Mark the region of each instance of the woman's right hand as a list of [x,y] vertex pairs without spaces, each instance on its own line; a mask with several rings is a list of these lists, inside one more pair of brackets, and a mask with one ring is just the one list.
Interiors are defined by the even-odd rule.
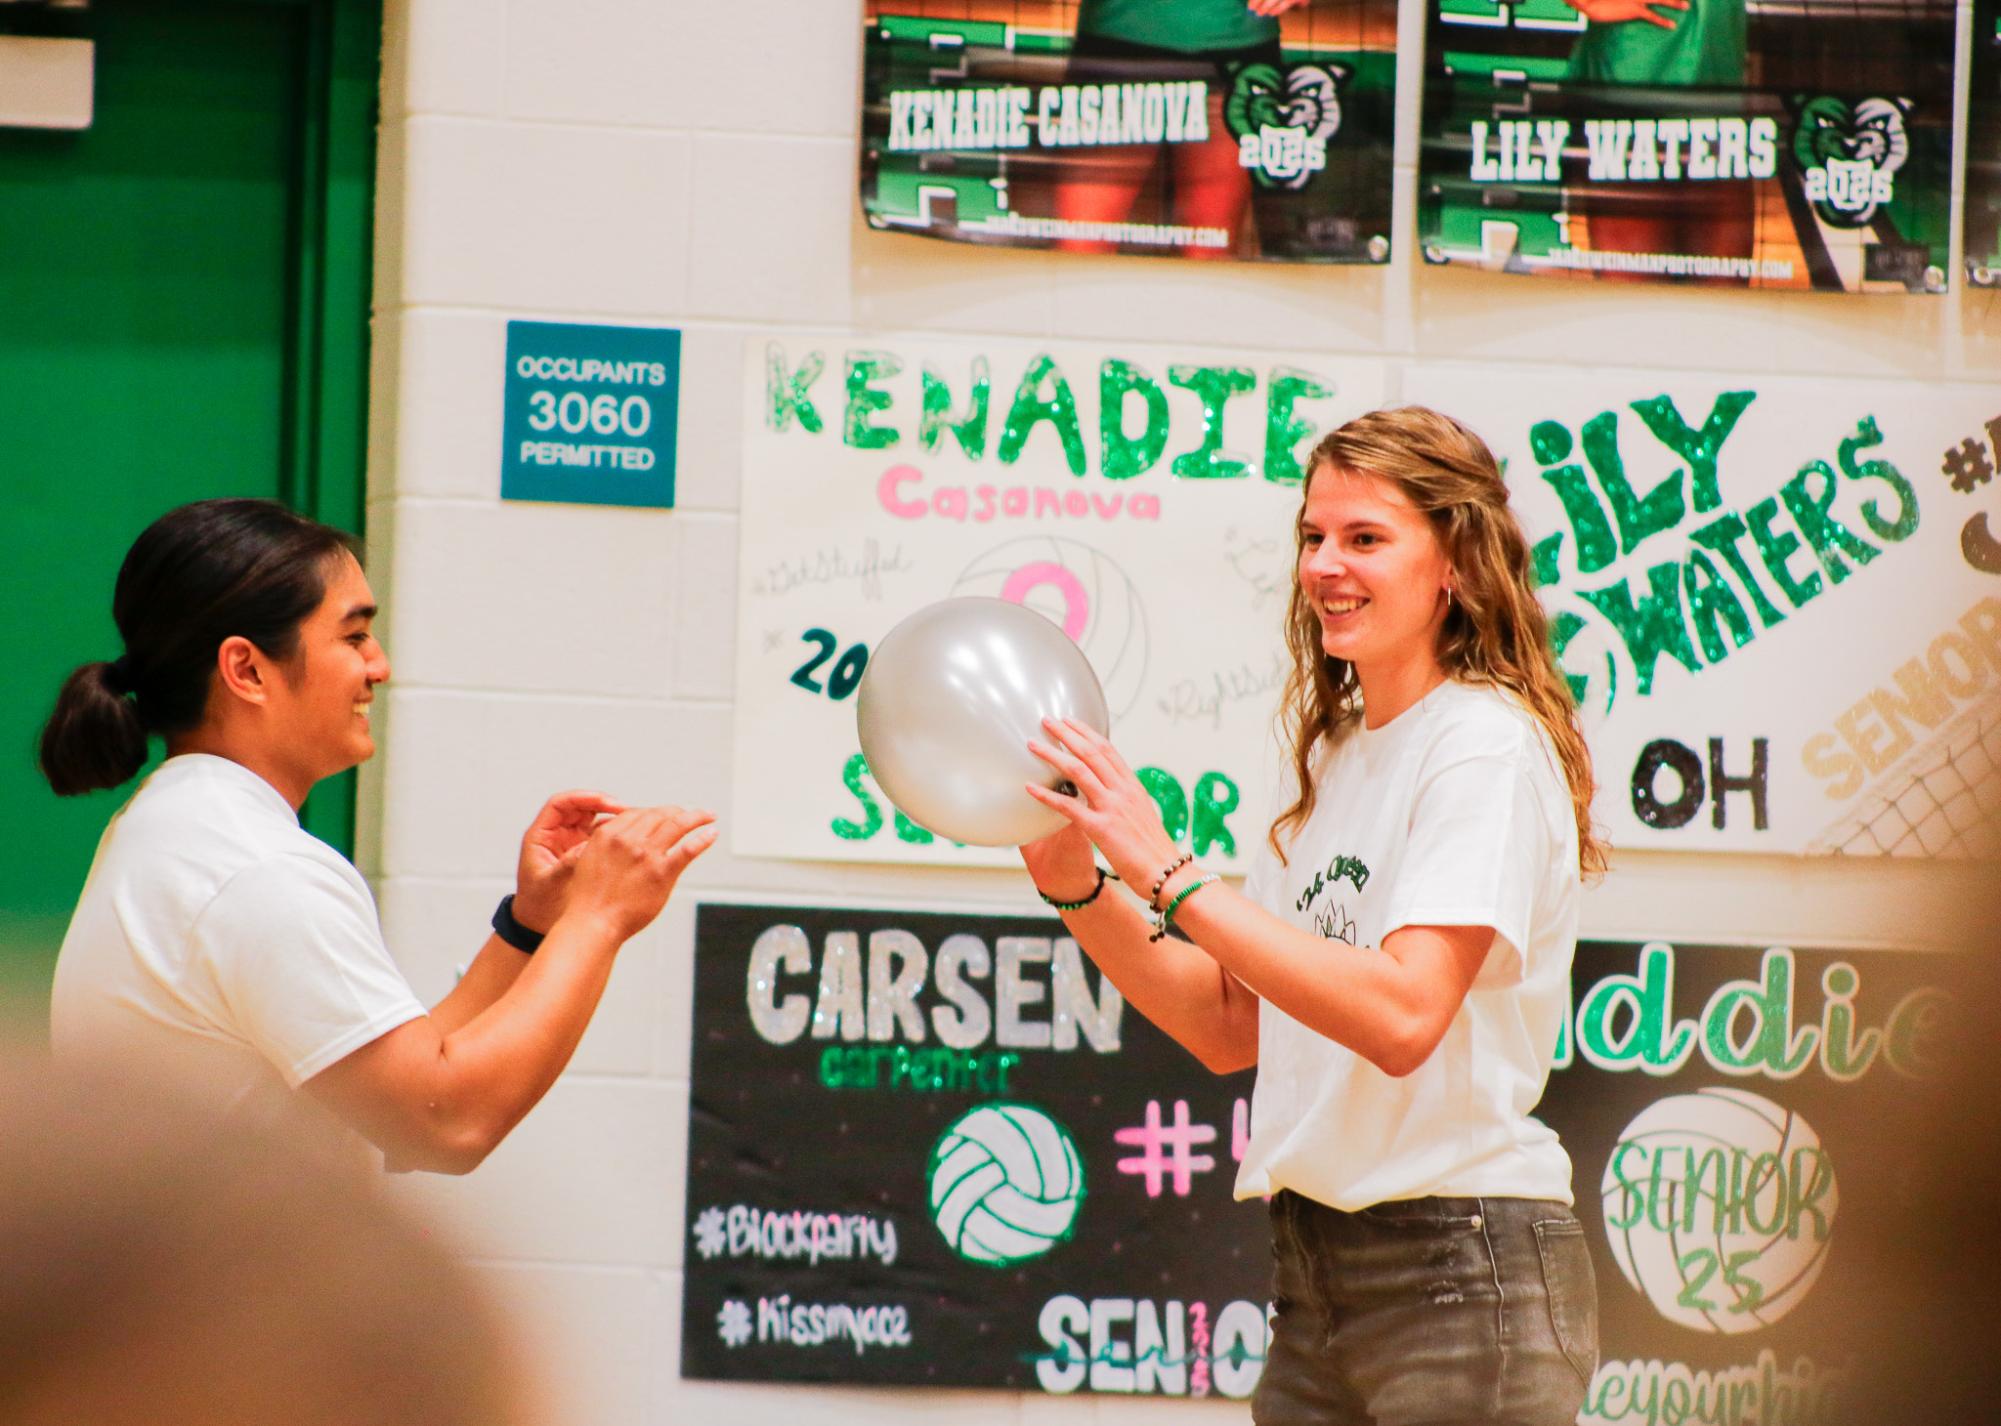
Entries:
[[669,806],[637,809],[620,813],[597,825],[579,857],[570,887],[565,916],[578,913],[599,919],[623,942],[649,925],[662,910],[683,869],[715,842],[714,813]]
[[1038,840],[1021,845],[1018,850],[1035,884],[1046,896],[1059,901],[1076,901],[1090,894],[1096,881],[1095,849],[1089,838],[1075,825],[1067,824],[1058,831]]

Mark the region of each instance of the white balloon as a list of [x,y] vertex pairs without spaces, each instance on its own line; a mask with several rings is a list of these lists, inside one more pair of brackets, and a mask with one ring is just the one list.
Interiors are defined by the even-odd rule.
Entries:
[[1029,738],[1051,741],[1040,725],[1045,717],[1068,718],[1109,734],[1109,711],[1097,676],[1081,650],[1048,618],[1020,605],[997,598],[967,597],[939,601],[898,622],[871,653],[858,693],[858,735],[871,772],[887,796],[911,821],[955,841],[981,846],[1014,846],[1049,835],[1066,824],[1061,814],[1034,801],[1023,785],[1062,786],[1061,776],[1027,749]]

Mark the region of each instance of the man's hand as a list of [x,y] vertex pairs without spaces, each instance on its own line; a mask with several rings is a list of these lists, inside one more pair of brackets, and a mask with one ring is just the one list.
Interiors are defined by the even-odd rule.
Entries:
[[669,806],[625,811],[612,817],[595,830],[577,858],[566,913],[597,917],[622,943],[651,923],[663,908],[684,868],[715,842],[714,813]]
[[626,811],[625,805],[596,791],[573,790],[555,794],[542,807],[522,838],[513,911],[517,921],[530,931],[547,932],[564,911],[574,867],[595,828],[603,818]]
[[1691,8],[1690,0],[1569,0],[1570,4],[1594,24],[1602,24],[1640,21],[1673,31],[1679,20],[1658,13],[1662,9],[1683,12]]

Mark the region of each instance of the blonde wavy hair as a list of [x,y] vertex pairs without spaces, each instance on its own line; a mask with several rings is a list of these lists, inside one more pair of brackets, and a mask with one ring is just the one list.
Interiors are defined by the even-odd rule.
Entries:
[[[1424,406],[1378,410],[1351,420],[1322,439],[1311,453],[1301,504],[1316,477],[1325,471],[1373,476],[1391,483],[1429,520],[1453,572],[1452,598],[1439,633],[1437,659],[1450,678],[1498,687],[1514,695],[1547,731],[1568,782],[1578,833],[1580,872],[1595,876],[1606,868],[1606,852],[1589,819],[1594,780],[1574,701],[1549,645],[1546,616],[1534,592],[1528,543],[1510,508],[1499,466],[1482,439],[1451,418]],[[1292,661],[1282,698],[1279,723],[1290,749],[1299,794],[1271,825],[1270,844],[1284,861],[1286,840],[1304,826],[1316,806],[1313,758],[1326,741],[1343,736],[1361,717],[1359,681],[1351,664],[1323,653],[1321,625],[1298,578],[1303,530],[1296,521],[1294,574],[1285,630]]]

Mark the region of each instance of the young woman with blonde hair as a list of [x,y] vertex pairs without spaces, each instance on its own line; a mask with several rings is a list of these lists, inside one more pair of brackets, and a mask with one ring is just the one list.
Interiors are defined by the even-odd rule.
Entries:
[[[1604,865],[1588,814],[1593,787],[1587,751],[1532,588],[1529,551],[1493,456],[1475,434],[1433,410],[1408,408],[1364,414],[1330,434],[1313,451],[1296,525],[1297,562],[1285,633],[1295,662],[1282,705],[1296,787],[1239,895],[1174,847],[1150,798],[1110,742],[1075,723],[1050,723],[1034,749],[1078,789],[1074,798],[1031,788],[1073,825],[1022,850],[1038,888],[1129,1001],[1218,1073],[1257,1065],[1251,1135],[1235,1191],[1270,1198],[1275,1255],[1273,1336],[1252,1410],[1258,1423],[1572,1423],[1582,1404],[1597,1351],[1595,1286],[1581,1227],[1571,1212],[1570,1164],[1554,1133],[1530,1116],[1547,1079],[1567,998],[1582,876]],[[1105,891],[1092,846],[1155,915]]]

